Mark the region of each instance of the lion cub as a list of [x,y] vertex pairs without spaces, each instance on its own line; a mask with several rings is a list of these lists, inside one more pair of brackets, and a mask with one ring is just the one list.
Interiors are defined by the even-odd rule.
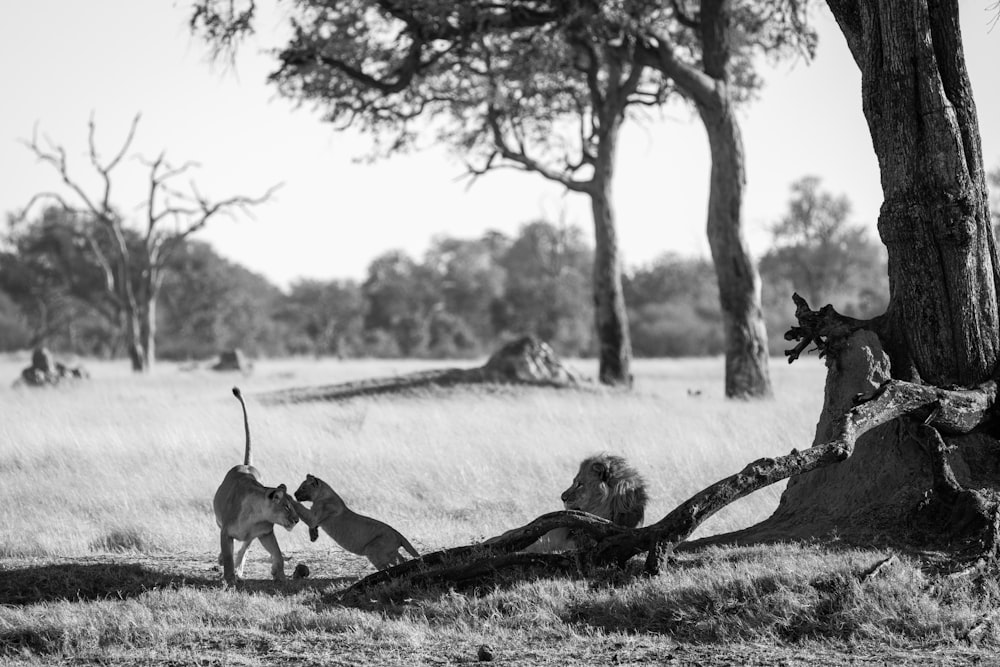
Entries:
[[[221,551],[219,559],[224,571],[224,582],[234,585],[237,575],[242,578],[245,555],[252,541],[257,538],[271,556],[271,573],[276,580],[284,580],[284,559],[273,531],[274,525],[278,524],[290,531],[300,521],[295,502],[287,492],[284,483],[274,488],[264,486],[260,481],[261,475],[252,464],[250,431],[245,402],[239,389],[235,386],[232,391],[242,406],[246,438],[244,464],[235,466],[229,470],[214,496],[213,505],[217,523],[220,528]],[[242,545],[234,559],[233,548],[233,539],[243,541]]]
[[342,499],[326,482],[308,473],[306,477],[294,494],[297,501],[312,501],[311,509],[301,515],[310,528],[310,537],[313,542],[318,538],[317,526],[322,528],[336,543],[349,552],[365,556],[379,570],[405,561],[399,551],[401,547],[414,557],[420,557],[418,553],[402,534],[384,522],[358,514],[348,508]]

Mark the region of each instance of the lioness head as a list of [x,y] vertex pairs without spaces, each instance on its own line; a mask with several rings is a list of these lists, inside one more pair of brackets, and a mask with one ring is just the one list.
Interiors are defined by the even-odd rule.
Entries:
[[299,516],[291,502],[286,490],[286,486],[282,484],[277,487],[268,491],[266,498],[266,506],[269,516],[267,517],[272,523],[280,525],[288,530],[292,530],[299,520]]
[[308,473],[305,479],[294,493],[295,499],[300,502],[313,501],[316,499],[316,492],[321,489],[322,481],[318,478]]

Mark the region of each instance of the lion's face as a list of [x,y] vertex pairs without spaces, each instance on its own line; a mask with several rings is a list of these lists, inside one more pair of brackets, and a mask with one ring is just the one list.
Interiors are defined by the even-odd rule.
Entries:
[[570,487],[560,495],[566,509],[579,510],[598,513],[594,511],[603,505],[609,493],[609,488],[606,483],[608,476],[608,467],[602,462],[588,459],[583,462]]
[[268,520],[275,524],[280,525],[290,532],[300,519],[292,503],[283,483],[277,487],[269,491],[267,495],[267,507],[269,511]]
[[301,502],[311,501],[315,500],[316,493],[320,488],[320,480],[308,473],[306,478],[294,493],[295,499]]

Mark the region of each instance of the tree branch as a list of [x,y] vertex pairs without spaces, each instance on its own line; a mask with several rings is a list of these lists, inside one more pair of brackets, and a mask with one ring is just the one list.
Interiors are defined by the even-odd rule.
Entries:
[[[558,183],[572,191],[586,193],[590,191],[591,181],[582,181],[571,178],[564,174],[550,168],[539,161],[527,155],[523,144],[517,149],[512,148],[507,142],[499,122],[500,112],[491,105],[486,118],[487,128],[493,139],[493,143],[496,149],[495,154],[520,166],[523,170],[538,173],[547,179]],[[487,168],[491,168],[493,156],[487,161]],[[485,168],[477,172],[483,174]]]
[[[110,203],[111,181],[110,173],[119,163],[129,148],[134,138],[137,126],[142,114],[137,112],[132,121],[127,136],[117,154],[105,165],[101,165],[95,142],[96,124],[92,113],[88,122],[88,138],[89,154],[92,165],[101,176],[104,182],[104,193],[102,198],[101,209],[105,213],[101,217],[109,220],[112,209]],[[74,189],[80,190],[73,185]]]
[[640,53],[647,64],[658,69],[666,76],[671,78],[679,91],[698,105],[709,106],[717,103],[715,88],[715,80],[697,68],[682,61],[678,58],[674,47],[666,36],[653,32],[648,35],[649,39],[639,43]]

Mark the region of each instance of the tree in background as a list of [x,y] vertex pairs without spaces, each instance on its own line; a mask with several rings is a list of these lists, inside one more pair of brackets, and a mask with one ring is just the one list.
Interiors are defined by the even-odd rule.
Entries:
[[364,355],[364,324],[365,302],[360,286],[353,280],[339,280],[325,281],[302,279],[292,283],[288,295],[282,299],[276,317],[293,333],[288,343],[290,352],[296,354],[308,353],[317,356],[332,355],[340,358]]
[[[581,3],[574,13],[540,31],[532,26],[518,32],[494,31],[471,43],[483,45],[481,53],[470,53],[465,62],[468,79],[477,82],[477,89],[463,99],[463,107],[452,107],[458,120],[471,128],[459,135],[459,147],[477,149],[486,158],[472,171],[476,174],[511,166],[536,173],[590,199],[595,238],[593,269],[593,311],[599,350],[599,379],[606,384],[629,384],[632,349],[627,315],[621,282],[622,268],[612,194],[619,133],[626,118],[636,118],[633,107],[662,105],[667,99],[668,88],[665,80],[648,67],[632,35],[622,32],[619,26],[627,19],[620,6]],[[483,116],[480,121],[467,121],[477,113]]]
[[163,281],[165,265],[181,243],[217,216],[249,211],[250,207],[266,202],[274,192],[273,187],[260,197],[235,196],[220,200],[212,200],[201,195],[192,183],[190,192],[182,192],[174,188],[173,181],[198,165],[190,161],[175,167],[166,160],[165,152],[145,163],[148,169],[148,198],[143,204],[142,220],[138,226],[141,231],[132,231],[142,242],[129,246],[129,229],[120,208],[112,200],[112,173],[130,150],[140,118],[136,115],[120,148],[109,160],[102,161],[97,148],[95,121],[90,118],[88,138],[90,164],[104,186],[96,192],[88,192],[70,173],[65,149],[47,140],[45,148],[39,143],[37,134],[26,144],[39,160],[52,166],[61,178],[65,192],[46,192],[35,194],[21,215],[28,214],[35,202],[46,200],[55,201],[71,216],[87,216],[97,224],[79,227],[79,242],[85,245],[102,273],[106,296],[112,300],[121,316],[133,371],[149,372],[155,359],[156,323],[156,307]]
[[402,251],[395,250],[384,253],[371,262],[362,289],[367,306],[364,322],[368,344],[377,350],[377,356],[396,356],[409,357],[426,355],[429,335],[428,326],[433,312],[439,308],[440,296],[431,271]]
[[373,356],[464,357],[486,354],[506,338],[531,332],[548,340],[561,355],[577,355],[593,352],[592,306],[588,288],[594,255],[579,229],[538,221],[524,225],[513,240],[497,232],[488,232],[478,239],[464,240],[442,237],[434,240],[421,263],[399,250],[385,253],[372,261],[361,289],[364,301],[364,349]]
[[[707,230],[718,282],[726,343],[726,396],[745,397],[770,396],[767,336],[761,307],[760,280],[743,234],[742,202],[745,186],[744,147],[735,108],[750,99],[762,84],[756,70],[762,54],[777,59],[798,54],[812,57],[817,37],[807,23],[808,0],[791,0],[775,2],[741,2],[734,0],[670,0],[668,10],[656,10],[641,29],[655,64],[695,106],[708,134],[712,160]],[[664,22],[660,12],[666,11],[671,20]]]
[[442,236],[434,238],[424,257],[424,265],[430,273],[440,296],[440,305],[430,347],[434,354],[448,355],[448,349],[461,356],[488,353],[495,347],[497,336],[493,315],[504,299],[508,273],[502,265],[502,258],[508,251],[512,241],[499,232],[488,231],[478,239],[460,239]]
[[[885,248],[870,239],[866,228],[849,222],[851,203],[845,195],[834,195],[822,189],[820,179],[814,176],[804,176],[792,184],[788,211],[780,221],[771,226],[772,245],[760,260],[760,269],[764,282],[764,302],[769,322],[778,330],[786,329],[794,319],[794,305],[790,298],[793,291],[803,294],[810,303],[836,303],[844,314],[856,317],[872,317],[885,311],[888,304],[888,290]],[[777,341],[772,352],[777,354],[787,346],[783,341]]]
[[[32,332],[29,324],[12,298],[0,287],[0,352],[30,348],[32,344]],[[0,266],[4,265],[11,257],[7,254],[0,251]]]
[[264,354],[278,356],[297,351],[289,348],[289,328],[279,313],[288,304],[287,297],[265,278],[221,257],[206,243],[188,238],[178,246],[163,267],[163,286],[160,306],[157,311],[158,327],[161,337],[158,356],[165,359],[181,360],[202,359],[214,356],[220,351],[238,348],[251,355]]
[[[321,103],[330,121],[372,133],[386,154],[413,147],[417,138],[412,122],[418,117],[432,120],[440,139],[454,147],[469,163],[470,174],[480,175],[494,169],[514,167],[536,173],[590,198],[596,239],[593,272],[594,319],[599,344],[600,381],[610,384],[629,384],[631,348],[621,281],[622,268],[611,196],[618,133],[631,105],[661,105],[666,99],[666,82],[640,58],[636,39],[621,28],[630,21],[630,4],[514,2],[505,6],[492,2],[443,3],[433,0],[404,3],[357,0],[342,3],[302,2],[294,11],[294,34],[279,54],[280,68],[270,77],[286,97]],[[206,0],[196,3],[191,25],[218,48],[228,47],[251,27],[255,4]]]
[[[412,123],[419,116],[444,125],[443,137],[463,149],[486,148],[489,156],[473,173],[512,163],[591,196],[596,235],[595,274],[595,316],[601,347],[601,378],[610,383],[627,382],[628,336],[610,191],[617,134],[629,104],[662,105],[668,85],[674,85],[693,101],[708,131],[713,161],[709,207],[709,237],[717,270],[727,343],[726,395],[744,397],[770,395],[765,327],[761,316],[759,279],[742,234],[743,146],[733,109],[760,85],[754,69],[760,55],[811,54],[816,35],[805,24],[807,0],[743,2],[708,0],[693,8],[678,0],[665,3],[642,0],[614,3],[519,0],[508,3],[481,1],[443,3],[433,0],[404,3],[358,0],[341,3],[302,2],[294,17],[294,37],[280,53],[281,67],[271,78],[293,98],[322,101],[330,119],[384,136],[387,152],[411,146],[417,134]],[[197,0],[190,24],[219,51],[231,50],[253,27],[255,1]],[[558,131],[577,122],[577,135],[564,139]]]
[[624,287],[633,333],[634,347],[638,356],[661,357],[719,355],[725,353],[725,342],[715,273],[711,262],[703,259],[681,257],[675,254],[665,254],[648,264],[634,269],[625,276]]
[[[112,356],[122,350],[122,312],[117,303],[106,291],[103,271],[84,239],[93,238],[103,252],[110,252],[109,241],[99,231],[93,217],[56,207],[47,207],[32,221],[13,215],[8,217],[8,226],[3,237],[10,251],[4,253],[0,265],[0,288],[17,308],[21,321],[27,330],[26,348],[44,344],[98,357]],[[133,234],[126,234],[126,243],[135,248],[138,241]]]
[[594,251],[587,244],[580,229],[574,226],[556,225],[541,220],[524,226],[500,261],[507,275],[503,302],[493,313],[493,324],[498,335],[517,335],[533,333],[552,343],[560,354],[574,356],[592,353],[595,341],[592,311],[594,307],[588,279],[593,269]]

